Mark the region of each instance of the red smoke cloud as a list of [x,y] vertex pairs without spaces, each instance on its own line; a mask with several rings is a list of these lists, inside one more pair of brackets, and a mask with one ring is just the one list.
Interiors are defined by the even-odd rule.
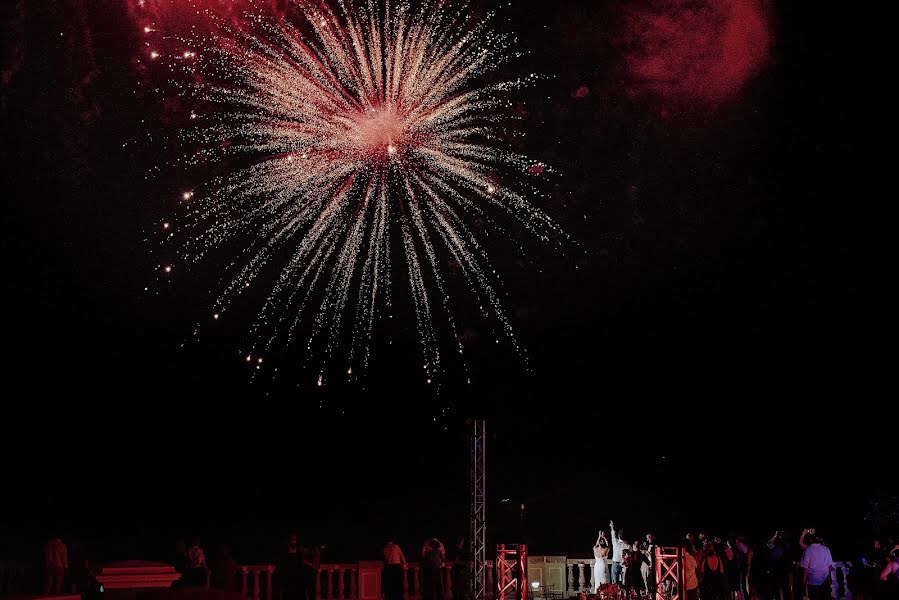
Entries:
[[769,58],[769,47],[772,36],[768,19],[759,0],[651,0],[639,8],[632,8],[625,16],[625,45],[626,87],[629,94],[636,96],[652,96],[675,102],[700,102],[710,105],[720,104],[736,95],[750,79],[762,70]]

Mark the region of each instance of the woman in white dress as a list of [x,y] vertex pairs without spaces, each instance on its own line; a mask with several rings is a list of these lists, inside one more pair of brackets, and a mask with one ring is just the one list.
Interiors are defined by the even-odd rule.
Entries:
[[605,537],[604,531],[600,530],[595,544],[593,550],[595,560],[593,570],[593,592],[598,594],[600,585],[610,583],[611,580],[607,562],[607,558],[610,550],[610,546]]

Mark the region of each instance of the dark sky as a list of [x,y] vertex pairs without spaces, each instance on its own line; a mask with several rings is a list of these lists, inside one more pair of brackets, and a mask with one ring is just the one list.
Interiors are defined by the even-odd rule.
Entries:
[[[198,314],[206,314],[211,299],[202,281],[178,280],[156,294],[144,294],[157,260],[145,239],[165,213],[164,197],[184,182],[145,178],[167,147],[160,141],[173,133],[171,98],[145,91],[154,81],[135,62],[142,41],[135,21],[120,3],[59,2],[6,4],[3,9],[3,153],[6,305],[3,440],[10,508],[0,514],[7,540],[35,540],[34,531],[54,525],[78,532],[113,554],[193,531],[244,540],[244,554],[266,553],[266,536],[291,524],[352,558],[394,529],[407,542],[464,528],[467,505],[466,415],[486,416],[491,427],[490,482],[496,530],[514,531],[515,519],[499,520],[501,498],[528,501],[525,533],[540,551],[589,550],[590,533],[613,516],[667,533],[709,522],[717,527],[801,526],[806,511],[843,533],[860,524],[866,499],[896,483],[883,473],[889,419],[881,419],[892,369],[887,202],[895,193],[883,165],[895,121],[885,110],[888,70],[881,68],[888,20],[867,6],[826,13],[780,1],[764,8],[770,45],[751,78],[725,70],[706,91],[692,95],[693,78],[656,87],[629,72],[625,57],[644,31],[626,17],[641,3],[542,2],[512,10],[507,22],[530,53],[521,67],[551,76],[521,96],[527,152],[555,168],[545,209],[575,241],[561,251],[537,246],[527,265],[499,254],[514,324],[530,356],[527,369],[476,325],[469,384],[453,372],[438,396],[418,378],[417,349],[406,325],[398,327],[396,345],[380,347],[367,386],[338,384],[317,390],[313,381],[251,381],[236,362],[246,330],[236,326],[180,348]],[[686,57],[688,76],[703,80],[703,53]],[[846,483],[829,487],[839,471]],[[726,59],[742,61],[740,47]]]

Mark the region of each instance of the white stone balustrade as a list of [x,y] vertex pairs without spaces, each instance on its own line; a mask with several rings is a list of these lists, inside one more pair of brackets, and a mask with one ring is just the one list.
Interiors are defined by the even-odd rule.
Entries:
[[[421,569],[419,563],[407,563],[404,570],[403,577],[403,595],[406,600],[420,600],[422,597],[422,583],[421,579],[422,575]],[[444,600],[450,600],[455,597],[455,591],[453,590],[452,571],[452,564],[447,562],[441,567],[441,577],[444,593]]]
[[[359,577],[359,565],[355,563],[342,563],[340,564],[322,564],[318,570],[315,583],[316,593],[316,600],[360,600]],[[240,593],[250,600],[282,600],[278,595],[274,595],[272,582],[275,565],[245,565],[240,567]],[[421,600],[422,595],[421,569],[419,563],[406,563],[403,575],[403,592],[405,600]],[[441,569],[441,575],[444,591],[444,600],[453,600],[452,563],[445,563]],[[492,561],[488,561],[486,582],[488,593],[488,598],[492,598],[493,575],[492,570]]]
[[273,588],[272,577],[275,570],[275,565],[244,565],[239,568],[241,584],[241,594],[254,600],[260,600],[261,596],[266,600],[273,600]]
[[[539,599],[544,597],[544,591],[559,594],[566,598],[579,595],[581,591],[592,592],[594,558],[571,558],[564,556],[548,556],[530,555],[528,559],[528,581],[538,586],[529,590],[531,598]],[[316,600],[360,600],[359,563],[342,563],[338,564],[321,564],[316,581]],[[276,594],[273,598],[272,575],[275,571],[275,565],[251,565],[241,567],[241,593],[251,600],[283,600]],[[418,563],[411,562],[406,564],[403,573],[403,600],[422,600],[422,571]],[[456,595],[452,579],[452,565],[446,562],[440,571],[444,589],[444,600],[452,600]],[[487,598],[493,598],[494,586],[493,561],[487,561],[486,570]],[[843,600],[848,600],[845,592],[838,596],[835,592],[834,597]],[[839,563],[845,574],[849,566]],[[611,559],[606,559],[607,564],[611,567]],[[369,565],[378,563],[364,563]]]
[[[534,586],[530,591],[531,596],[535,598],[542,598],[546,595],[553,594],[561,594],[566,597],[576,596],[582,591],[590,593],[593,589],[593,567],[596,561],[592,558],[575,559],[562,556],[545,556],[533,555],[528,557],[528,580]],[[607,564],[611,564],[611,560],[607,559]]]
[[321,600],[356,600],[358,591],[358,565],[354,563],[343,563],[339,564],[323,564],[319,570],[316,586],[316,597]]

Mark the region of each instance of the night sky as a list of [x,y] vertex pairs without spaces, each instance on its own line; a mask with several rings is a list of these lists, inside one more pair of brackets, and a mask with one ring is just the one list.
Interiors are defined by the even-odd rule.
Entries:
[[[266,557],[287,526],[330,548],[334,559],[371,556],[390,531],[412,550],[427,535],[449,537],[467,526],[467,416],[488,419],[491,530],[498,537],[523,534],[537,552],[588,552],[596,529],[614,516],[630,529],[676,535],[686,527],[741,528],[759,535],[805,527],[807,515],[844,542],[861,527],[868,500],[895,489],[887,438],[893,328],[887,202],[896,192],[885,166],[896,118],[885,110],[892,66],[883,67],[889,19],[870,6],[833,10],[781,2],[514,2],[502,19],[527,55],[504,70],[547,75],[516,102],[528,154],[552,166],[541,206],[571,238],[560,246],[528,241],[525,261],[499,245],[493,255],[528,364],[495,343],[487,323],[468,322],[469,373],[448,372],[439,395],[422,380],[412,312],[391,327],[392,344],[377,344],[367,381],[317,387],[312,376],[252,379],[239,358],[254,306],[245,305],[246,319],[209,332],[182,348],[199,316],[208,314],[216,273],[179,274],[160,286],[152,232],[166,216],[172,198],[191,183],[156,168],[170,151],[184,110],[162,84],[166,74],[148,67],[138,2],[8,2],[2,7],[5,325],[2,525],[3,555],[32,553],[51,527],[93,540],[97,555],[160,554],[178,534],[233,540],[238,557]],[[157,16],[178,22],[177,8],[160,0]],[[284,348],[276,358],[288,373],[298,350]],[[524,522],[499,502],[528,503]]]

